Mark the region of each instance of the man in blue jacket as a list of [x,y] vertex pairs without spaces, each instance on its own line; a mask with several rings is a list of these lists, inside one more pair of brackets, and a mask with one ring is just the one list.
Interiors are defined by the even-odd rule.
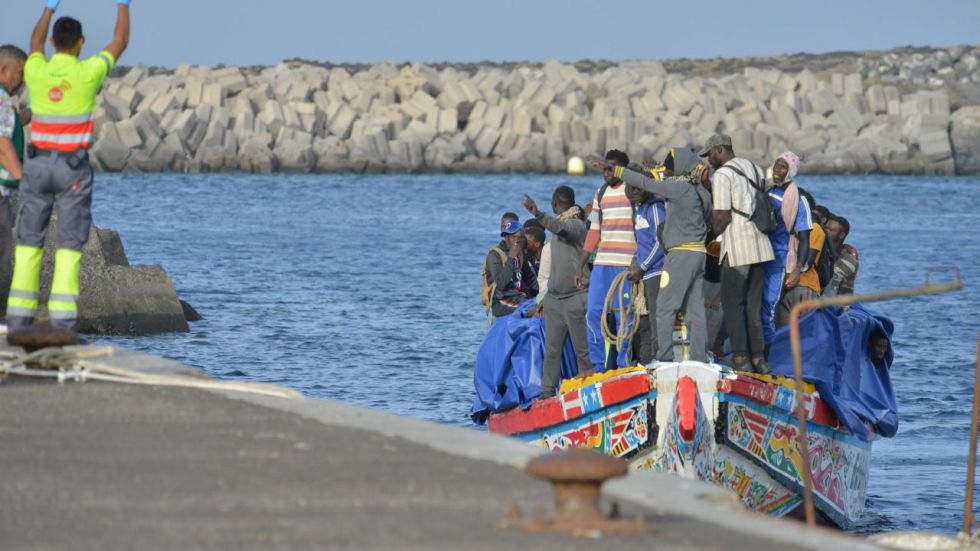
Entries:
[[665,252],[658,239],[658,230],[666,218],[665,201],[640,188],[630,186],[627,190],[627,195],[635,206],[634,219],[634,228],[637,246],[637,250],[629,269],[629,278],[633,281],[642,282],[646,307],[648,314],[640,317],[637,340],[637,357],[641,364],[647,364],[656,357],[657,349],[656,301],[660,285],[660,277],[663,270]]

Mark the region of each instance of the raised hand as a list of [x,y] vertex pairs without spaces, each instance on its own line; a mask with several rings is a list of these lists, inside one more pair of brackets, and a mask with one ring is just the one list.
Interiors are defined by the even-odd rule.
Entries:
[[525,194],[522,204],[531,214],[537,216],[538,212],[538,209],[533,199],[529,196]]
[[593,168],[604,170],[612,166],[604,160],[594,155],[587,156],[587,160]]

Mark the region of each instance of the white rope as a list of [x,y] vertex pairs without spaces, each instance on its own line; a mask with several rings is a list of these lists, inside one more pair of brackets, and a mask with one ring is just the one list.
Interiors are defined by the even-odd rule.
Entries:
[[[92,380],[129,384],[167,386],[238,392],[293,399],[301,398],[302,395],[290,389],[271,384],[222,381],[181,375],[168,375],[152,374],[113,366],[98,362],[92,359],[112,354],[112,349],[108,347],[69,350],[53,347],[39,350],[27,355],[21,355],[7,351],[0,351],[0,375],[9,375],[57,379],[60,382],[72,381],[81,382]],[[26,367],[39,364],[40,368]]]

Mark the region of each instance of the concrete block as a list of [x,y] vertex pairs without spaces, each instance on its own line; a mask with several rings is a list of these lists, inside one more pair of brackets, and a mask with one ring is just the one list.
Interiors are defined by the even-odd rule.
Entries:
[[779,129],[790,132],[794,131],[800,128],[800,120],[795,110],[784,106],[773,112],[773,115],[775,124]]
[[278,102],[274,100],[270,100],[259,114],[257,120],[262,122],[269,130],[273,134],[278,134],[280,130],[285,124],[285,114],[282,105]]
[[835,95],[825,90],[816,90],[808,93],[806,97],[810,104],[813,113],[826,116],[832,113],[836,110],[840,108],[841,104]]
[[951,158],[953,155],[948,133],[944,131],[933,131],[920,136],[918,141],[920,151],[926,159],[931,162],[936,162]]
[[130,87],[136,87],[148,74],[148,69],[141,63],[136,64],[138,65],[133,66],[121,80],[122,83]]
[[862,95],[864,91],[862,75],[858,73],[852,73],[845,76],[843,80],[843,89],[844,94],[853,94]]
[[126,147],[130,149],[134,149],[142,147],[144,139],[138,130],[136,125],[133,119],[127,119],[116,124],[115,129],[118,135],[120,142]]
[[159,122],[159,120],[152,111],[144,111],[139,113],[131,119],[140,135],[146,140],[151,136],[160,137],[164,136],[164,131]]
[[187,93],[187,105],[190,107],[196,107],[202,103],[203,99],[204,82],[194,78],[189,78],[185,84],[185,90]]
[[189,153],[194,154],[200,147],[208,131],[208,122],[198,119],[189,137],[185,142]]
[[465,134],[472,143],[476,140],[480,133],[486,126],[484,122],[480,120],[470,120],[467,124],[464,130]]
[[872,85],[866,90],[864,95],[866,103],[870,112],[876,114],[886,114],[888,111],[888,101],[885,94],[884,89],[881,85]]
[[481,100],[474,103],[472,108],[467,116],[466,120],[470,121],[477,120],[482,120],[489,106],[486,102]]
[[328,118],[327,127],[331,134],[343,140],[349,137],[352,125],[358,116],[352,109],[345,104],[341,104],[332,118]]
[[275,97],[271,86],[265,82],[249,89],[243,93],[251,102],[255,108],[255,112],[258,113],[262,111],[267,103]]
[[501,136],[500,132],[493,128],[484,126],[477,137],[473,144],[475,150],[478,156],[482,158],[489,158],[493,153],[495,147]]
[[287,104],[283,106],[284,125],[290,128],[301,130],[302,128],[302,123],[293,105],[291,104]]
[[887,101],[887,115],[892,116],[901,116],[901,101],[897,99],[892,99]]
[[400,138],[404,140],[410,140],[419,142],[424,146],[433,142],[437,135],[435,129],[430,127],[422,121],[417,120],[411,120],[405,130],[401,133]]
[[158,95],[152,103],[148,106],[148,110],[160,117],[168,111],[176,109],[181,109],[183,106],[178,101],[176,94],[170,92]]
[[531,117],[527,111],[523,109],[517,109],[507,116],[510,129],[519,135],[526,136],[530,136],[532,129],[532,124]]
[[796,135],[791,142],[790,149],[801,152],[807,157],[812,156],[825,150],[826,142],[820,132],[814,132],[804,131]]
[[201,102],[203,104],[208,104],[217,107],[222,106],[228,90],[219,84],[209,84],[203,87]]
[[245,90],[248,85],[247,80],[238,67],[230,67],[216,71],[213,71],[211,76],[215,83],[223,88],[228,96],[237,94]]
[[[131,148],[121,138],[117,132],[116,124],[110,124],[104,126],[101,133],[100,138],[92,148],[91,154],[96,157],[103,168],[108,171],[121,171],[125,166],[127,160],[131,153]],[[126,132],[130,132],[130,138],[139,139],[138,133],[134,132],[136,128],[132,127]]]
[[662,100],[667,109],[682,115],[687,114],[696,102],[695,98],[690,93],[690,92],[681,85],[673,84],[668,84],[663,93]]
[[501,129],[503,126],[505,117],[506,117],[504,110],[497,106],[489,106],[487,109],[483,119],[486,124],[491,127],[497,129]]
[[837,96],[842,96],[845,92],[845,78],[843,74],[837,73],[833,73],[831,76],[831,93]]

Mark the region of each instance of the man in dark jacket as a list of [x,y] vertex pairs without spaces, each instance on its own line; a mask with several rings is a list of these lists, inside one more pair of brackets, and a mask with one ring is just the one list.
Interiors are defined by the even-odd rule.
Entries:
[[556,216],[551,216],[541,211],[529,196],[522,203],[554,236],[551,241],[551,258],[549,272],[547,294],[544,304],[546,325],[545,332],[545,356],[541,387],[541,398],[554,397],[559,382],[562,353],[566,338],[570,335],[577,360],[579,376],[593,373],[593,365],[589,356],[586,323],[589,271],[587,267],[582,270],[581,286],[576,285],[576,273],[588,230],[584,221],[581,209],[576,205],[574,192],[569,186],[560,186],[554,190],[552,198],[552,209]]
[[524,253],[526,245],[522,225],[516,221],[511,221],[501,230],[501,235],[504,239],[498,247],[502,250],[506,257],[494,250],[489,251],[486,260],[487,272],[489,281],[495,288],[492,298],[491,310],[495,318],[511,314],[521,303],[537,295],[537,286],[536,277]]

